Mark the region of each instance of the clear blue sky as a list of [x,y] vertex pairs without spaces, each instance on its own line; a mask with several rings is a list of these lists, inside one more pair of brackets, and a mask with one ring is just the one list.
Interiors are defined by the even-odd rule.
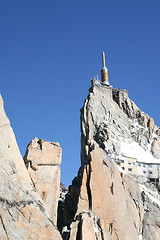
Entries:
[[130,98],[144,111],[154,118],[156,124],[160,126],[160,12],[160,1],[156,0],[112,1],[70,0],[66,1],[44,0],[0,0],[0,91],[5,102],[5,109],[10,120],[22,155],[24,155],[27,144],[35,137],[59,142],[63,150],[62,167],[62,181],[67,185],[71,184],[71,180],[76,176],[80,163],[80,110],[88,93],[91,78],[95,75],[100,75],[102,50],[106,52],[106,60],[109,71],[109,79],[112,86],[128,89]]

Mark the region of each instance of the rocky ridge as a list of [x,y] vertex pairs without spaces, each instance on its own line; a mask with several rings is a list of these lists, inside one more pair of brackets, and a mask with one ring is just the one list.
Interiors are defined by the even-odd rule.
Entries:
[[0,205],[1,209],[0,216],[0,239],[42,239],[87,240],[158,240],[160,235],[160,196],[156,188],[148,182],[146,178],[127,174],[119,167],[116,164],[108,153],[109,151],[116,154],[120,154],[122,149],[122,143],[130,144],[134,143],[157,159],[160,159],[160,128],[154,125],[154,120],[142,111],[128,98],[128,94],[126,90],[121,91],[112,87],[98,86],[96,85],[91,87],[87,98],[81,111],[81,166],[77,175],[67,190],[63,184],[60,185],[60,168],[62,151],[58,143],[48,142],[44,140],[36,138],[31,141],[27,147],[26,153],[23,160],[21,156],[9,121],[4,111],[2,98],[0,101],[0,155],[1,159],[0,170],[1,183],[0,196]]

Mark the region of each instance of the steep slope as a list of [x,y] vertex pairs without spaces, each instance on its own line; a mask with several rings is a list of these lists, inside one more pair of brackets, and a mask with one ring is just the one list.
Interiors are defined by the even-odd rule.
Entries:
[[9,121],[4,111],[2,98],[0,96],[0,180],[1,184],[0,193],[0,239],[8,239],[6,240],[15,239],[23,240],[30,239],[38,239],[36,240],[42,239],[46,240],[51,239],[62,239],[58,231],[52,221],[49,217],[44,205],[40,197],[35,189],[25,166],[17,145],[14,134]]
[[109,152],[113,154],[121,154],[123,143],[130,145],[134,144],[147,152],[151,158],[155,159],[152,154],[155,138],[158,142],[159,137],[157,133],[160,130],[154,124],[153,119],[143,112],[129,99],[127,93],[118,98],[113,94],[118,89],[110,89],[104,86],[94,86],[90,89],[90,93],[87,98],[81,111],[81,167],[76,178],[73,180],[72,184],[69,188],[69,192],[66,196],[65,205],[63,213],[63,223],[61,223],[60,231],[62,231],[63,239],[78,240],[84,239],[93,240],[137,240],[141,239],[150,240],[158,240],[160,235],[160,205],[158,191],[149,183],[145,182],[145,178],[126,174],[113,160]]

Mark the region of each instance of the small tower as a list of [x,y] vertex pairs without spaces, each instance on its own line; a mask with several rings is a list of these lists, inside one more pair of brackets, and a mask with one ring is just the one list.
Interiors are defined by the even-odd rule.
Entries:
[[108,71],[108,70],[105,65],[105,54],[103,51],[102,56],[102,63],[101,76],[102,84],[108,85],[109,86]]

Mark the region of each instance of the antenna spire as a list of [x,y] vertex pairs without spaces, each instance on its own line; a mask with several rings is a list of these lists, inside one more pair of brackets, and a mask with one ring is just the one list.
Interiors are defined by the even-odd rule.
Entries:
[[105,67],[105,53],[103,51],[102,56],[102,66]]

